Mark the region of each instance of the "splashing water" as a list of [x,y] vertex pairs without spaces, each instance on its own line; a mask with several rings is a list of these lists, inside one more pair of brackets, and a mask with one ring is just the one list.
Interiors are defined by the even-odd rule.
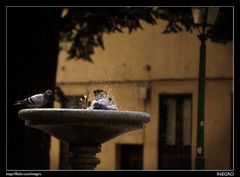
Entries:
[[100,89],[94,91],[95,97],[95,101],[94,99],[91,105],[88,109],[93,110],[116,110],[118,109],[116,105],[113,101],[111,97],[109,97],[109,89],[106,93],[104,90]]

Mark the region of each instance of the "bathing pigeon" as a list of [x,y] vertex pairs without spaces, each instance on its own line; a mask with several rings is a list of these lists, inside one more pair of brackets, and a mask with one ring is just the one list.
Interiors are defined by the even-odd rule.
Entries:
[[117,110],[117,106],[114,104],[112,99],[108,97],[107,93],[101,89],[96,89],[98,90],[94,90],[94,94],[95,98],[91,104],[90,109],[93,110]]
[[16,101],[14,104],[15,105],[21,105],[27,107],[33,108],[37,108],[42,107],[46,105],[50,102],[53,97],[53,92],[50,90],[46,90],[45,92],[41,94],[37,94],[29,97],[23,100]]

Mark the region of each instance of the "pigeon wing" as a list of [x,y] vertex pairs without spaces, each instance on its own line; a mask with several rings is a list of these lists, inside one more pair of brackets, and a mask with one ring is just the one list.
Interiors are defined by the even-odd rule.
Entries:
[[38,94],[36,95],[35,95],[31,97],[29,97],[29,100],[32,104],[28,106],[33,107],[40,107],[44,104],[43,95],[42,94]]

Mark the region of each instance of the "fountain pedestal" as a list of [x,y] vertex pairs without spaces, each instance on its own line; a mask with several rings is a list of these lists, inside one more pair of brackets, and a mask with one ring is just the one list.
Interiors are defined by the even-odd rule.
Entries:
[[19,111],[19,118],[25,121],[25,125],[34,128],[41,130],[68,144],[68,150],[70,153],[69,163],[73,169],[94,169],[99,163],[100,165],[100,160],[96,157],[96,153],[99,153],[101,150],[101,144],[113,138],[129,131],[135,130],[143,128],[143,124],[144,124],[150,121],[150,115],[144,112],[122,111],[98,110],[74,109],[46,108],[40,108],[36,109],[24,109]]
[[98,164],[100,164],[100,160],[96,157],[96,153],[102,152],[101,151],[101,145],[86,145],[80,144],[82,145],[69,145],[68,147],[68,151],[72,154],[69,160],[69,162],[71,165],[73,169],[95,169]]

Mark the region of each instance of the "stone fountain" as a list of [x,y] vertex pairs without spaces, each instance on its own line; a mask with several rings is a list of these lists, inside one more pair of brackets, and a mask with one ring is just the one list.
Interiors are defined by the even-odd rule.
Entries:
[[34,128],[41,130],[68,144],[68,150],[71,155],[69,159],[69,163],[73,169],[95,169],[98,164],[100,164],[100,160],[96,157],[96,153],[99,153],[101,150],[101,144],[113,138],[126,132],[143,128],[144,124],[150,121],[150,115],[144,112],[122,111],[100,110],[72,109],[48,108],[39,108],[35,109],[23,109],[19,111],[19,118],[25,121],[25,125]]

